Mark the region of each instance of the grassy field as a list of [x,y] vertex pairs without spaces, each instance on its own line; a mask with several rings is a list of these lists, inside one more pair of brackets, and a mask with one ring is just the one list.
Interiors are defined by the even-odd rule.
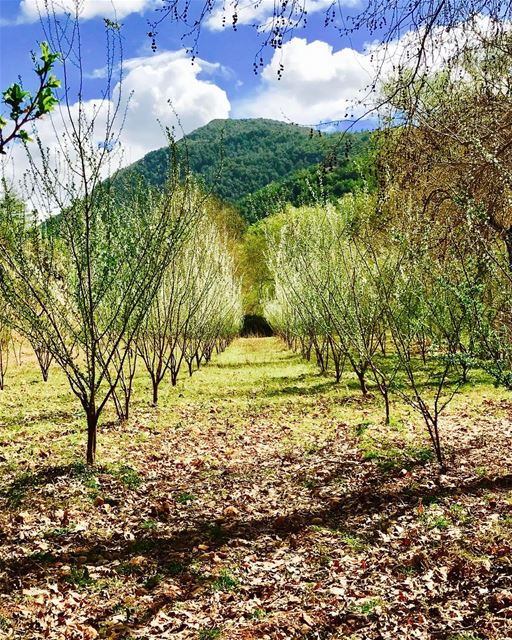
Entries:
[[338,386],[282,346],[276,339],[239,339],[226,352],[174,389],[163,384],[160,408],[151,408],[149,386],[142,371],[138,373],[132,418],[120,425],[112,412],[104,417],[98,437],[97,468],[84,466],[85,433],[82,413],[57,367],[51,370],[49,383],[43,383],[32,356],[26,353],[20,366],[12,362],[0,400],[0,637],[21,639],[42,638],[74,640],[146,638],[247,639],[329,638],[374,639],[504,640],[512,637],[512,396],[481,380],[460,390],[441,423],[450,463],[448,472],[440,477],[418,417],[403,405],[394,404],[392,425],[382,426],[383,407],[377,395],[364,399],[349,376]]

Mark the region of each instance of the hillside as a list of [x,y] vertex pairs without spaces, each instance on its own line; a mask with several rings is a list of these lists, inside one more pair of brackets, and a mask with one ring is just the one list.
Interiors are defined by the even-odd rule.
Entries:
[[319,202],[334,202],[342,196],[364,185],[371,189],[375,187],[375,181],[370,152],[370,134],[364,133],[350,141],[350,146],[345,149],[343,158],[338,157],[334,163],[327,160],[296,171],[282,179],[274,181],[240,199],[236,204],[244,219],[251,224],[269,215],[282,211],[288,203],[298,207]]
[[[306,127],[265,119],[248,119],[244,120],[215,120],[190,134],[178,142],[177,151],[181,162],[185,165],[222,199],[233,204],[240,204],[243,198],[271,184],[299,175],[301,170],[308,169],[322,162],[341,164],[348,162],[353,155],[361,152],[368,143],[369,133],[349,134],[342,141],[340,134],[321,134]],[[144,176],[149,183],[158,186],[164,184],[169,166],[169,149],[165,147],[151,152],[121,172],[124,180],[132,171]]]

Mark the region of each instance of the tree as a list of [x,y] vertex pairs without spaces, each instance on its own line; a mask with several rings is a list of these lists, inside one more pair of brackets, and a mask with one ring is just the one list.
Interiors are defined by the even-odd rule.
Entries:
[[[65,86],[63,129],[55,155],[39,147],[40,158],[30,154],[30,169],[26,180],[34,210],[30,215],[20,216],[17,208],[8,204],[2,208],[0,247],[0,288],[13,313],[13,325],[18,332],[48,350],[66,374],[71,389],[82,405],[87,420],[87,463],[95,462],[98,419],[119,383],[121,369],[129,356],[134,340],[160,284],[162,274],[172,260],[189,229],[190,217],[189,189],[179,184],[179,172],[174,168],[163,191],[158,193],[136,180],[125,193],[122,201],[114,197],[110,182],[105,180],[114,165],[112,154],[119,140],[115,122],[122,116],[121,91],[112,89],[112,78],[119,62],[109,56],[105,97],[101,103],[92,108],[78,96],[78,102],[71,103],[71,87]],[[82,58],[79,21],[77,16],[69,23],[53,22],[54,51],[69,51],[62,59],[64,79],[67,84],[71,65]],[[106,22],[108,51],[118,51],[120,46],[119,25]],[[59,212],[49,225],[42,220],[51,212]],[[96,144],[97,135],[103,141]]]
[[[397,255],[395,265],[397,275],[390,290],[384,285],[379,290],[385,305],[386,319],[391,336],[399,374],[393,386],[395,391],[414,409],[422,416],[431,440],[434,451],[441,468],[445,469],[445,460],[439,426],[439,418],[465,379],[460,367],[458,355],[463,334],[468,325],[468,309],[465,299],[467,293],[463,274],[454,271],[449,264],[432,263],[428,250],[418,254],[417,248],[402,240],[395,248]],[[426,343],[425,348],[419,348],[422,342]]]
[[[412,84],[399,75],[386,85],[385,91],[394,98],[389,103],[404,125],[382,135],[381,160],[385,208],[400,218],[399,225],[406,230],[411,243],[417,247],[424,241],[427,228],[430,255],[433,262],[445,261],[447,255],[464,271],[467,290],[473,294],[465,299],[472,325],[462,334],[457,358],[466,378],[468,366],[478,362],[501,384],[508,386],[510,377],[510,314],[507,310],[512,272],[512,160],[510,141],[512,137],[512,94],[509,69],[512,52],[512,35],[502,25],[480,19],[475,22],[471,37],[455,50],[445,68],[423,73]],[[399,203],[412,202],[421,213],[410,217],[410,208]]]

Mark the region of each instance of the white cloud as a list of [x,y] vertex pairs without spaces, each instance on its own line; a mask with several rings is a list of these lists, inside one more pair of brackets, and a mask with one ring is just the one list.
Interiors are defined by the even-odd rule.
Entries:
[[[330,44],[317,40],[310,43],[301,38],[293,38],[274,54],[271,61],[262,72],[262,82],[257,94],[237,103],[234,108],[236,117],[266,117],[278,119],[288,119],[297,123],[312,124],[327,120],[343,119],[350,111],[355,98],[363,95],[364,89],[371,83],[373,67],[369,56],[350,48],[335,51]],[[280,80],[278,73],[281,63],[285,69]]]
[[[141,157],[150,150],[160,147],[165,143],[158,120],[165,126],[181,126],[185,134],[217,118],[228,118],[230,111],[230,103],[225,91],[212,82],[199,76],[223,72],[222,66],[199,59],[192,65],[190,60],[182,50],[132,59],[125,62],[124,66],[127,73],[123,83],[123,92],[133,92],[127,115],[123,137],[128,160],[133,161]],[[179,124],[173,111],[179,116]]]
[[[126,165],[140,158],[148,152],[167,144],[162,127],[175,127],[178,137],[206,124],[213,119],[229,117],[230,103],[225,91],[211,81],[211,76],[217,73],[223,73],[223,67],[197,58],[193,66],[183,50],[125,60],[124,66],[124,79],[121,85],[124,105],[131,94],[120,139],[122,147],[122,164]],[[62,106],[51,116],[37,122],[37,132],[44,146],[55,152],[64,138],[65,123],[70,121]],[[113,109],[113,102],[103,101],[90,99],[83,104],[84,112],[90,117],[97,111],[96,126],[91,141],[95,148],[105,140],[105,126],[107,111]],[[11,145],[7,168],[7,176],[18,180],[29,164],[21,144]],[[70,107],[72,116],[76,120],[79,107],[75,104]],[[33,143],[28,146],[33,154],[37,154],[37,146]],[[119,85],[114,89],[113,96],[117,95]]]
[[[67,13],[74,15],[78,11],[80,18],[86,20],[98,17],[103,17],[113,19],[121,19],[132,13],[141,13],[146,10],[157,6],[157,0],[50,0],[49,5],[50,11],[54,11],[58,15],[63,15]],[[15,23],[35,22],[39,20],[40,16],[46,15],[46,4],[44,0],[21,0],[20,5],[20,13]]]
[[335,51],[333,46],[323,41],[318,40],[308,43],[306,39],[295,37],[274,52],[272,59],[262,72],[260,85],[254,93],[233,105],[234,117],[264,117],[287,120],[309,125],[360,117],[374,118],[377,113],[369,111],[377,105],[380,82],[390,77],[400,67],[416,67],[417,59],[416,55],[422,41],[423,55],[420,60],[419,71],[438,71],[467,45],[477,46],[481,39],[492,37],[493,29],[499,28],[484,16],[475,16],[472,20],[449,30],[437,26],[423,43],[423,31],[406,32],[400,39],[385,44],[377,42],[367,44],[361,52],[348,47]]

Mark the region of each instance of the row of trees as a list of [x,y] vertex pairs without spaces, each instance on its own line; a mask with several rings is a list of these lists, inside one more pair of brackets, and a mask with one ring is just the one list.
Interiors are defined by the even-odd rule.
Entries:
[[266,311],[272,323],[292,347],[300,348],[307,358],[313,352],[322,370],[332,366],[338,381],[346,365],[352,369],[364,394],[370,380],[382,395],[389,421],[389,393],[396,393],[422,414],[439,462],[444,465],[438,417],[474,367],[484,368],[497,383],[512,387],[512,263],[511,100],[510,69],[512,33],[487,16],[478,16],[460,32],[456,45],[446,50],[442,66],[400,70],[383,85],[386,126],[378,134],[378,193],[345,197],[336,207],[311,207],[283,215],[279,224],[268,225],[267,244],[274,289]]
[[157,404],[159,386],[167,374],[175,386],[182,363],[187,363],[189,375],[204,362],[208,362],[214,350],[221,351],[238,332],[241,320],[240,286],[235,271],[234,258],[227,245],[227,240],[208,214],[204,196],[191,184],[178,184],[163,194],[157,194],[140,184],[135,186],[130,208],[111,201],[98,184],[88,211],[82,198],[48,223],[25,215],[17,200],[9,192],[3,199],[1,210],[1,286],[2,296],[0,363],[2,385],[13,331],[28,340],[35,352],[45,380],[52,360],[61,366],[86,413],[89,433],[88,462],[93,464],[98,420],[107,402],[113,400],[120,419],[128,419],[134,377],[138,363],[143,364],[152,381],[152,403]]
[[502,312],[512,303],[512,287],[501,277],[496,264],[503,259],[503,248],[494,246],[494,264],[482,261],[482,256],[466,247],[454,245],[440,253],[432,228],[421,224],[421,217],[412,204],[408,203],[408,227],[379,230],[375,196],[362,193],[344,197],[337,206],[290,209],[282,218],[279,233],[269,233],[267,242],[269,264],[274,283],[273,291],[265,307],[266,315],[274,329],[288,344],[309,359],[314,357],[322,372],[332,372],[338,383],[347,368],[352,371],[363,395],[372,387],[383,397],[386,423],[390,418],[390,398],[394,393],[416,410],[423,418],[439,463],[445,465],[439,426],[439,416],[476,366],[483,367],[499,381],[510,381],[511,349],[509,321]]
[[[120,418],[128,415],[136,363],[140,356],[153,380],[153,399],[156,403],[158,386],[167,372],[175,383],[182,360],[188,363],[189,372],[211,357],[213,348],[223,349],[240,325],[239,289],[227,243],[215,220],[208,194],[200,192],[185,166],[178,164],[174,142],[170,139],[170,162],[166,183],[157,189],[137,177],[123,182],[122,189],[116,187],[115,176],[121,162],[120,134],[128,104],[122,93],[122,40],[118,23],[105,20],[107,61],[103,97],[94,104],[82,100],[81,89],[83,77],[79,14],[79,4],[74,15],[62,21],[50,13],[47,21],[44,74],[49,73],[58,59],[64,86],[55,128],[59,130],[52,149],[45,149],[35,135],[35,143],[26,146],[29,167],[22,182],[22,204],[5,183],[0,210],[0,287],[4,323],[30,343],[45,362],[52,359],[64,371],[71,389],[83,407],[87,422],[87,463],[94,464],[98,421],[108,402],[114,401]],[[79,100],[71,102],[76,88]],[[53,90],[57,85],[50,75]]]

